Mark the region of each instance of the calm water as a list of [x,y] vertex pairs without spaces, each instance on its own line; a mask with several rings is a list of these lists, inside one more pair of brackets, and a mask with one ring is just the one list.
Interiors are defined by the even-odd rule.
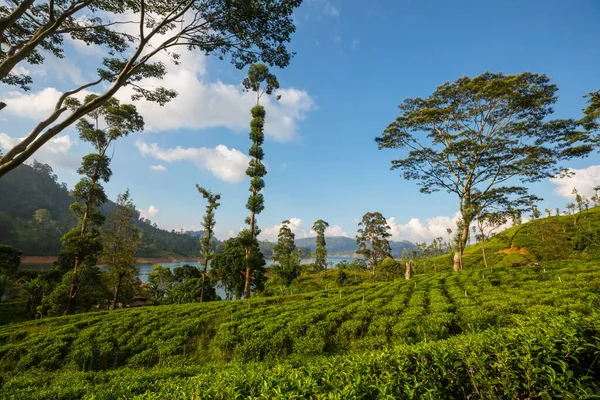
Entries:
[[[202,268],[202,264],[192,261],[184,261],[180,262],[172,262],[135,264],[139,269],[139,277],[141,281],[146,282],[148,281],[148,276],[151,271],[151,267],[156,264],[160,264],[166,267],[168,267],[172,270],[177,267],[180,267],[186,264]],[[352,262],[353,258],[351,257],[328,257],[328,263],[332,263],[331,267],[340,262],[344,260],[348,262]],[[314,259],[304,259],[301,261],[303,265],[314,261]],[[268,259],[266,260],[267,266],[273,264],[273,260]]]

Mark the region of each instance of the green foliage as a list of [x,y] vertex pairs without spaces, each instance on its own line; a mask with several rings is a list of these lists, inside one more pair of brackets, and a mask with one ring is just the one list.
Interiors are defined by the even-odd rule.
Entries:
[[405,269],[403,264],[390,257],[387,257],[379,263],[376,273],[377,280],[392,280],[400,277],[404,275]]
[[261,231],[256,224],[256,215],[261,213],[264,209],[264,198],[261,192],[265,185],[264,176],[268,173],[262,161],[265,153],[261,147],[264,141],[264,124],[266,112],[263,106],[259,104],[261,96],[265,94],[270,95],[279,85],[275,76],[269,72],[268,66],[261,64],[253,64],[249,66],[248,77],[243,80],[243,85],[247,91],[252,91],[256,93],[256,104],[251,110],[252,119],[250,123],[251,130],[249,138],[253,142],[248,154],[252,157],[246,172],[247,176],[251,178],[250,183],[250,195],[246,207],[251,213],[246,222],[249,226],[247,238],[241,237],[245,248],[245,269],[244,298],[249,298],[251,291],[251,261],[252,253],[259,250],[255,240]]
[[[101,370],[128,367],[168,367],[177,368],[207,363],[300,360],[307,356],[342,354],[351,351],[386,349],[393,345],[423,343],[457,336],[455,343],[467,340],[465,334],[481,332],[487,329],[516,328],[523,316],[560,315],[568,317],[591,315],[600,307],[600,268],[596,262],[570,262],[550,262],[543,267],[494,267],[493,272],[485,269],[472,270],[466,269],[460,274],[441,272],[437,275],[417,275],[410,281],[398,280],[391,282],[345,287],[339,289],[280,297],[255,298],[247,302],[216,302],[127,309],[77,315],[67,318],[53,318],[22,324],[13,324],[0,329],[0,374],[22,376],[33,368],[46,375],[53,371]],[[327,271],[334,282],[338,271]],[[352,271],[343,270],[351,281]]]
[[158,304],[165,302],[165,298],[168,292],[171,288],[175,280],[175,277],[173,273],[169,268],[164,266],[160,264],[156,264],[151,267],[151,272],[148,277],[148,282],[150,286],[150,291],[153,297]]
[[113,288],[113,301],[112,308],[116,307],[121,290],[127,289],[123,286],[135,284],[135,279],[139,271],[135,264],[136,261],[135,254],[141,242],[139,232],[135,224],[137,217],[136,210],[127,190],[124,194],[119,195],[117,201],[117,206],[107,224],[102,230],[102,241],[103,251],[102,256],[109,271],[109,278]]
[[[237,69],[259,61],[282,68],[288,65],[293,55],[286,47],[295,29],[292,13],[302,0],[284,0],[243,2],[239,1],[185,0],[181,2],[155,1],[135,2],[74,0],[70,2],[25,0],[20,2],[3,4],[0,9],[3,54],[0,60],[0,82],[27,90],[32,81],[31,75],[16,73],[21,63],[43,64],[42,49],[58,57],[64,57],[63,46],[66,36],[89,45],[97,45],[108,49],[108,56],[102,58],[101,65],[90,68],[97,71],[98,78],[63,94],[54,105],[53,110],[29,135],[0,158],[0,177],[24,162],[36,151],[38,146],[27,146],[35,140],[42,145],[75,122],[80,116],[92,113],[104,106],[119,89],[126,86],[132,91],[131,100],[143,99],[163,105],[178,95],[176,91],[162,87],[150,87],[139,82],[150,77],[160,80],[167,72],[166,64],[156,58],[167,56],[168,60],[178,65],[183,61],[177,49],[196,50],[206,55],[213,54],[222,59],[227,56]],[[91,100],[81,103],[69,96],[91,87],[102,93]],[[140,27],[134,36],[118,28],[123,24]],[[258,64],[253,69],[252,77],[265,76]],[[269,88],[277,83],[266,76]],[[195,18],[184,18],[191,15]]]
[[357,231],[356,242],[359,248],[355,253],[364,255],[368,259],[373,274],[374,275],[379,261],[386,257],[391,257],[391,249],[387,238],[391,236],[390,230],[386,220],[381,213],[377,212],[373,213],[369,212],[364,215]]
[[316,240],[315,259],[314,266],[317,271],[325,269],[327,265],[327,252],[325,236],[325,230],[330,226],[327,222],[319,218],[313,225],[311,229],[317,233]]
[[[552,105],[557,99],[557,88],[547,76],[527,72],[515,75],[488,72],[472,78],[463,76],[454,82],[441,84],[428,98],[407,98],[399,106],[401,113],[386,129],[381,137],[376,138],[379,148],[399,149],[408,151],[406,158],[392,160],[392,169],[401,169],[404,179],[418,181],[422,193],[431,193],[441,190],[456,194],[459,200],[462,225],[458,239],[458,264],[454,264],[456,270],[462,269],[462,253],[469,240],[469,226],[479,213],[488,211],[489,205],[501,205],[505,210],[515,202],[527,202],[528,187],[506,185],[515,177],[526,183],[556,176],[563,167],[559,163],[564,160],[587,155],[592,149],[578,133],[579,122],[572,120],[547,120],[553,112]],[[534,215],[540,212],[534,208]]]
[[[107,308],[112,297],[110,287],[106,274],[94,265],[83,264],[78,271],[78,286],[77,303],[72,313],[91,311],[93,307],[103,308]],[[68,304],[73,274],[72,270],[63,275],[59,284],[55,286],[50,294],[47,298],[42,299],[43,312],[50,316],[58,316],[62,315]],[[41,314],[42,310],[38,313]]]
[[10,277],[15,274],[19,267],[21,260],[21,252],[11,247],[6,245],[0,244],[0,302],[4,295],[7,286],[9,282]]
[[214,254],[213,248],[213,234],[215,223],[214,212],[220,205],[219,201],[221,196],[220,194],[214,194],[210,191],[196,184],[197,189],[208,202],[205,215],[204,214],[202,225],[204,229],[204,234],[201,239],[201,254],[204,260],[204,266],[202,274],[202,279],[200,297],[201,302],[205,300],[204,292],[206,284],[207,270],[209,261],[213,258]]
[[[229,299],[234,297],[241,298],[244,293],[245,276],[246,266],[246,247],[243,243],[242,239],[240,237],[228,239],[225,244],[223,253],[215,255],[211,263],[211,273],[224,289]],[[258,249],[255,241],[255,246],[249,258],[251,277],[250,286],[253,291],[259,291],[263,289],[266,280],[264,267],[266,263],[262,254]]]

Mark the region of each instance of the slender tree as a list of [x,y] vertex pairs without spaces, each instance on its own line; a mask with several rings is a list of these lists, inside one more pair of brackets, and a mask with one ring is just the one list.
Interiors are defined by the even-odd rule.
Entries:
[[289,286],[294,279],[300,274],[301,268],[301,259],[299,251],[294,243],[295,235],[291,230],[289,226],[290,220],[284,220],[280,228],[278,235],[278,242],[273,248],[273,258],[278,264],[273,266],[274,272],[283,280],[285,285]]
[[595,207],[600,206],[600,186],[597,186],[593,188],[594,192],[594,195],[590,198],[594,205]]
[[[57,101],[53,110],[26,135],[18,131],[14,136],[26,136],[18,144],[4,154],[0,160],[0,178],[25,161],[47,142],[86,114],[102,106],[122,88],[128,85],[133,91],[133,101],[142,98],[163,105],[178,94],[172,89],[144,84],[146,78],[163,78],[168,70],[159,57],[167,57],[176,64],[183,62],[178,49],[186,49],[216,55],[220,58],[229,56],[236,69],[260,61],[283,68],[288,65],[293,55],[286,47],[295,29],[292,13],[303,0],[267,0],[245,1],[184,0],[178,1],[150,0],[129,1],[111,0],[100,1],[88,0],[59,1],[55,0],[4,1],[0,8],[0,82],[28,89],[32,79],[31,75],[18,72],[17,67],[24,63],[41,65],[48,54],[64,58],[63,44],[66,38],[101,47],[107,56],[97,65],[98,77],[62,94]],[[92,101],[70,110],[65,105],[65,98],[91,88],[100,94]],[[8,99],[5,106],[11,107]]]
[[218,194],[214,194],[210,191],[196,184],[197,189],[208,202],[205,215],[204,214],[202,225],[204,229],[204,234],[200,241],[201,247],[201,253],[204,265],[203,268],[201,289],[200,302],[204,302],[204,296],[207,270],[209,261],[211,260],[214,254],[212,242],[215,224],[215,219],[214,212],[220,205],[219,201],[222,195]]
[[113,298],[111,308],[115,309],[117,305],[123,282],[126,281],[131,283],[136,277],[139,271],[135,265],[136,261],[135,255],[141,243],[141,238],[139,230],[135,224],[138,216],[136,209],[130,197],[129,190],[118,196],[116,206],[110,218],[107,223],[101,230],[102,235],[103,257],[109,270],[109,276],[113,286]]
[[359,229],[357,230],[356,241],[359,248],[356,253],[364,255],[369,261],[373,275],[375,273],[378,262],[386,257],[391,257],[391,248],[387,238],[392,236],[389,232],[390,228],[387,224],[386,220],[381,213],[377,212],[373,213],[369,212],[363,215],[362,221],[358,223]]
[[250,124],[251,128],[250,137],[252,145],[249,151],[251,158],[246,174],[251,178],[250,187],[250,195],[246,207],[250,211],[250,215],[245,222],[249,225],[248,234],[243,235],[243,241],[246,246],[246,266],[244,290],[244,298],[250,298],[251,266],[250,260],[252,256],[252,252],[256,247],[254,242],[261,231],[256,224],[256,215],[261,213],[264,208],[264,198],[261,192],[265,185],[263,178],[267,172],[263,162],[264,152],[261,146],[264,141],[264,126],[266,111],[260,104],[260,100],[263,95],[270,95],[280,86],[274,74],[269,73],[268,67],[263,64],[254,64],[249,67],[248,77],[243,80],[243,85],[245,89],[256,93],[256,104],[251,110],[252,119]]
[[[61,241],[65,247],[65,251],[74,255],[74,263],[69,295],[65,315],[72,314],[75,309],[78,286],[78,268],[84,262],[94,266],[102,249],[101,245],[99,228],[104,221],[104,216],[96,209],[108,200],[100,182],[108,182],[112,174],[109,165],[111,159],[107,156],[107,151],[116,139],[127,135],[131,132],[142,130],[144,125],[142,117],[138,114],[135,106],[120,103],[115,99],[111,99],[102,107],[89,114],[90,119],[84,117],[76,124],[82,140],[91,144],[94,148],[95,152],[84,157],[81,166],[77,171],[84,176],[75,187],[73,195],[77,201],[70,206],[78,221],[78,225],[62,237]],[[93,101],[97,96],[90,95],[86,97],[85,102]],[[102,121],[106,126],[101,128]]]
[[496,212],[481,214],[477,217],[477,227],[479,231],[478,239],[480,240],[482,249],[482,254],[484,262],[485,268],[489,268],[485,249],[486,241],[489,238],[494,234],[494,231],[507,223],[508,219],[507,215],[502,213]]
[[316,239],[315,262],[315,269],[319,271],[325,269],[327,265],[327,252],[325,236],[325,230],[330,226],[327,222],[319,218],[313,225],[311,229],[317,233]]
[[406,157],[392,161],[392,169],[401,169],[404,179],[417,180],[423,193],[432,193],[442,189],[458,197],[462,222],[454,265],[455,270],[461,270],[462,253],[468,241],[471,224],[484,199],[490,195],[510,198],[516,192],[528,189],[509,185],[516,177],[523,182],[532,182],[554,176],[563,170],[558,161],[587,154],[592,150],[577,133],[579,122],[571,120],[546,120],[553,113],[552,105],[557,99],[557,88],[547,76],[530,73],[507,75],[499,73],[485,73],[474,78],[463,77],[454,82],[441,85],[428,98],[407,98],[399,106],[401,113],[376,140],[380,149],[399,149],[407,151]]

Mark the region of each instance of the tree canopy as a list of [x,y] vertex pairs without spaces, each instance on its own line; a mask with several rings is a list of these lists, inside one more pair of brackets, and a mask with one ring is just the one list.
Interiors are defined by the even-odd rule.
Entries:
[[[174,2],[159,0],[125,1],[109,0],[100,2],[89,0],[58,1],[52,0],[37,2],[26,0],[0,5],[0,33],[2,37],[0,63],[0,81],[27,90],[32,80],[31,75],[15,72],[19,63],[42,64],[47,53],[60,58],[64,56],[63,46],[66,37],[106,49],[107,55],[98,66],[98,78],[63,93],[48,116],[44,118],[16,145],[0,158],[0,177],[25,161],[44,144],[85,115],[103,105],[123,87],[128,86],[133,90],[132,100],[143,99],[164,105],[177,95],[175,91],[163,87],[149,88],[141,82],[147,78],[164,78],[167,66],[157,58],[166,55],[175,65],[181,62],[179,51],[187,49],[217,56],[222,59],[228,56],[236,69],[260,61],[283,68],[288,65],[293,55],[286,47],[295,28],[292,16],[293,10],[301,4],[301,0],[185,0]],[[93,101],[83,103],[74,108],[68,108],[69,97],[91,88],[100,92]]]
[[[510,198],[527,196],[527,187],[515,185],[515,178],[527,183],[555,176],[565,169],[560,160],[587,155],[592,149],[589,143],[579,141],[578,120],[547,120],[553,112],[552,106],[557,100],[557,87],[547,76],[528,72],[515,75],[488,72],[474,77],[465,77],[441,85],[427,98],[407,98],[399,106],[400,114],[376,140],[380,149],[399,149],[405,151],[404,157],[392,161],[392,169],[401,171],[404,179],[417,181],[423,193],[431,193],[441,190],[457,195],[462,221],[458,253],[460,257],[468,239],[470,225],[479,210],[489,202],[508,204]],[[460,263],[454,269],[460,269]]]
[[359,228],[357,231],[356,240],[359,248],[355,253],[363,255],[368,259],[372,273],[375,274],[379,261],[387,257],[391,257],[391,250],[389,242],[387,238],[391,237],[390,228],[387,224],[386,220],[380,212],[366,212],[358,224]]

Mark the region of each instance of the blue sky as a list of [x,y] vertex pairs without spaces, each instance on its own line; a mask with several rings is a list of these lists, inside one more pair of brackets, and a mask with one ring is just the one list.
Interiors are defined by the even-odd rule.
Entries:
[[[593,1],[379,1],[306,0],[294,15],[298,26],[290,47],[297,55],[285,70],[275,70],[282,88],[282,102],[266,101],[267,115],[265,161],[268,167],[265,192],[266,210],[257,218],[265,239],[275,239],[279,222],[291,218],[298,237],[309,235],[311,223],[322,217],[332,225],[329,234],[355,235],[356,221],[367,211],[380,211],[388,219],[395,239],[428,240],[451,226],[459,204],[453,196],[443,193],[420,195],[416,183],[404,181],[397,172],[389,171],[390,161],[399,153],[378,150],[374,140],[397,115],[397,106],[405,97],[428,96],[440,83],[488,71],[510,73],[529,71],[548,74],[559,87],[559,100],[555,107],[557,117],[580,117],[584,94],[600,88],[600,2]],[[222,239],[236,233],[243,225],[249,183],[243,176],[245,156],[250,145],[248,130],[250,98],[241,92],[239,85],[245,74],[224,61],[186,53],[181,67],[170,66],[165,85],[177,89],[181,96],[163,108],[146,104],[137,105],[146,120],[147,130],[117,142],[112,166],[114,175],[105,188],[112,199],[129,187],[136,206],[165,229],[198,229],[205,204],[195,188],[196,182],[222,195],[222,205],[217,212],[217,235]],[[2,113],[0,146],[6,146],[29,130],[47,110],[58,93],[93,78],[99,55],[98,50],[67,42],[67,60],[49,59],[44,68],[22,65],[34,75],[35,83],[32,92],[22,93],[5,87],[0,90],[8,106]],[[572,181],[548,182],[531,185],[532,191],[545,199],[540,208],[564,208],[573,185],[589,196],[593,184],[600,184],[600,164],[597,153],[587,159],[575,161],[570,166],[580,171]],[[80,142],[72,128],[35,156],[48,163],[71,188],[79,179],[74,171],[89,148]],[[127,101],[126,90],[117,96]]]

